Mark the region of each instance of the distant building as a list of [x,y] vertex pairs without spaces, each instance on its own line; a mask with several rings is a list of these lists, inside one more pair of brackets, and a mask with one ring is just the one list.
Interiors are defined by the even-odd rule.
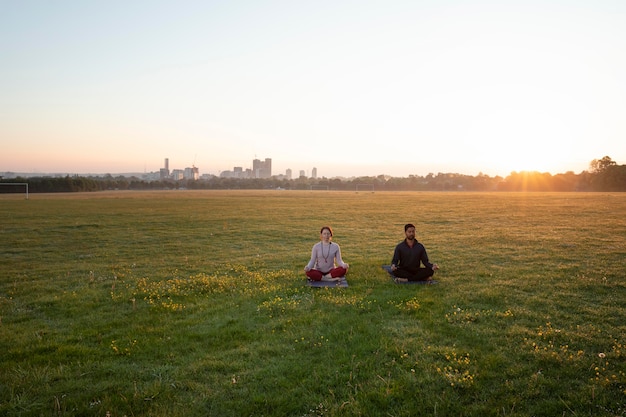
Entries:
[[220,173],[220,177],[225,178],[236,178],[238,179],[255,178],[251,169],[247,169],[244,171],[242,167],[234,167],[232,171],[228,170],[223,171]]
[[264,162],[258,159],[253,159],[253,172],[255,178],[270,178],[272,175],[272,168],[271,166],[272,162],[271,158],[266,158]]
[[290,180],[292,179],[292,170],[288,168],[286,171],[286,175],[285,173],[287,179]]
[[317,168],[315,167],[312,168],[312,173],[311,175],[313,179],[316,179],[317,177]]
[[306,175],[304,170],[300,170],[299,172],[299,176],[302,177],[306,177]]
[[187,179],[190,180],[198,180],[200,177],[199,172],[199,168],[194,166],[186,168],[183,170],[179,169],[175,169],[170,172],[169,167],[169,159],[165,157],[164,162],[164,167],[160,169],[159,174],[159,178],[162,180],[168,179],[179,180]]
[[145,173],[141,175],[141,179],[147,181],[158,181],[162,179],[163,179],[160,172],[157,173],[153,172],[148,172],[150,173]]
[[174,180],[180,180],[184,179],[184,170],[178,169],[174,169],[173,171],[172,169],[171,178]]
[[160,179],[165,179],[169,178],[170,174],[169,167],[169,160],[170,159],[166,158],[164,160],[164,168],[161,168],[160,171]]
[[199,172],[198,168],[194,166],[190,168],[188,167],[184,169],[183,178],[189,180],[198,180],[199,176]]

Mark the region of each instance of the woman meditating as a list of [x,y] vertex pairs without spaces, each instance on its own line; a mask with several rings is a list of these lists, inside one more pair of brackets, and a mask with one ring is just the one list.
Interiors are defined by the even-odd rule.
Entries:
[[328,226],[324,226],[320,231],[320,242],[313,245],[310,262],[305,266],[304,270],[308,278],[314,281],[338,281],[347,274],[349,265],[342,260],[341,255],[341,251],[339,245],[331,241],[333,236],[332,229]]

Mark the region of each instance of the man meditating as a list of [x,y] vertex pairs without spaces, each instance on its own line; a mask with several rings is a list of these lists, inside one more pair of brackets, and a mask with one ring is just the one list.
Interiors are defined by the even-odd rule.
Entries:
[[[435,270],[439,269],[438,265],[429,262],[425,247],[415,239],[415,226],[409,223],[404,226],[405,234],[405,239],[396,246],[391,265],[391,271],[396,278],[393,280],[397,283],[405,283],[409,281],[426,281],[431,280]],[[424,268],[420,267],[423,263]]]

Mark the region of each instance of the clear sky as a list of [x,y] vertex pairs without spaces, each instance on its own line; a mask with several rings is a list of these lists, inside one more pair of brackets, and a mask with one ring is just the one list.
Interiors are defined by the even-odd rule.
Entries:
[[589,162],[607,155],[619,164],[626,164],[626,0],[460,1],[446,0],[188,1],[68,1],[0,0],[0,171],[33,172],[106,173],[157,171],[169,157],[170,169],[197,166],[201,173],[218,174],[235,166],[251,168],[253,159],[273,158],[273,174],[318,168],[318,176],[407,175],[446,172],[508,176],[512,171],[533,170],[554,173],[588,170]]

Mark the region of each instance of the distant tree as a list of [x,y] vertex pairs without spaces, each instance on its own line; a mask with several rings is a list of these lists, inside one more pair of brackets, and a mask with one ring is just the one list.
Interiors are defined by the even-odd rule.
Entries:
[[552,187],[553,191],[577,191],[581,188],[579,184],[578,178],[574,172],[569,171],[564,174],[559,174],[555,175],[552,179]]
[[593,173],[600,173],[606,171],[609,167],[617,165],[616,164],[616,162],[612,160],[609,156],[604,156],[603,158],[599,160],[595,159],[591,161],[590,166],[590,172]]
[[555,182],[550,173],[542,173],[535,171],[523,171],[519,172],[513,172],[502,182],[498,183],[498,191],[531,191],[538,192],[555,191]]
[[626,165],[609,165],[598,173],[594,174],[592,183],[594,191],[626,191]]
[[[578,174],[571,171],[553,176],[549,173],[531,172],[512,172],[506,179],[498,176],[493,177],[480,173],[476,176],[472,176],[455,173],[430,173],[426,176],[410,175],[406,177],[394,177],[385,175],[354,177],[349,179],[331,178],[308,178],[304,176],[292,180],[273,178],[266,179],[256,178],[229,178],[214,176],[197,180],[184,180],[176,181],[171,179],[153,180],[139,178],[109,175],[82,177],[78,176],[14,178],[10,180],[0,178],[0,182],[25,182],[29,184],[29,192],[37,193],[46,192],[82,192],[106,190],[162,190],[185,189],[271,189],[280,188],[296,190],[309,190],[313,186],[327,186],[329,190],[355,190],[358,184],[372,184],[376,191],[540,191],[626,191],[626,165],[618,165],[609,156],[589,162],[589,169]],[[0,192],[9,192],[10,188],[4,187]]]

